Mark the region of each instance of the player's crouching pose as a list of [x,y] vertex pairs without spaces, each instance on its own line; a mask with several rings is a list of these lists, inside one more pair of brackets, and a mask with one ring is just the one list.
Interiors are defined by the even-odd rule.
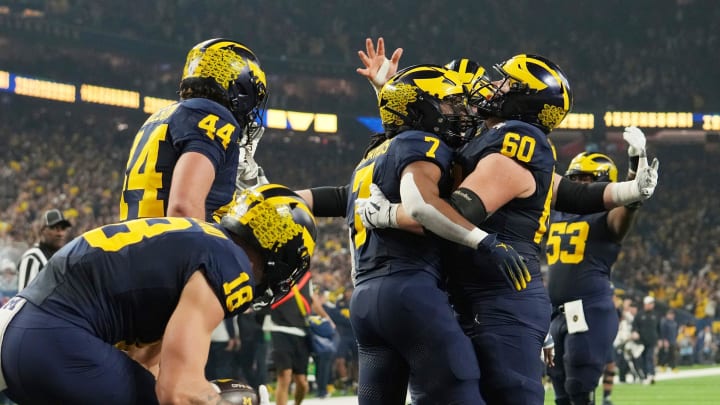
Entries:
[[[0,386],[13,401],[26,404],[71,403],[107,404],[202,403],[230,403],[220,397],[217,387],[206,380],[204,374],[212,330],[225,318],[241,313],[253,303],[269,303],[285,295],[293,284],[307,271],[314,248],[316,228],[314,218],[305,204],[294,192],[282,186],[270,184],[242,191],[219,225],[188,218],[149,218],[108,225],[84,233],[55,254],[37,280],[0,309],[0,360],[2,367]],[[147,357],[144,364],[134,361],[118,348],[127,344],[153,346],[155,355]],[[163,363],[157,379],[148,371],[159,362]]]

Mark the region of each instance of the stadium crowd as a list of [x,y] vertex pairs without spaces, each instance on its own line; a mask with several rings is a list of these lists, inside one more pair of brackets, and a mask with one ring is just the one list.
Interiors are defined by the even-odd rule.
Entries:
[[[128,87],[162,97],[173,97],[185,47],[214,36],[241,38],[256,51],[268,73],[273,96],[269,105],[281,108],[363,114],[372,112],[371,94],[363,80],[352,74],[357,64],[356,51],[366,36],[385,36],[389,47],[404,47],[403,64],[443,62],[467,55],[487,65],[500,61],[519,51],[541,54],[559,62],[573,80],[577,111],[594,111],[608,108],[625,109],[715,110],[719,107],[711,89],[717,88],[717,77],[710,68],[718,63],[717,55],[704,51],[717,45],[718,35],[714,28],[720,12],[695,0],[636,1],[630,4],[617,0],[593,5],[564,0],[558,7],[548,8],[541,4],[475,2],[451,9],[441,0],[426,1],[418,8],[411,2],[389,3],[378,1],[365,2],[361,9],[352,3],[329,5],[316,0],[312,6],[287,0],[269,3],[256,0],[244,2],[241,13],[226,13],[236,7],[234,1],[224,0],[205,8],[189,1],[158,1],[148,8],[142,2],[118,3],[110,1],[22,1],[0,19],[0,25],[8,34],[0,44],[6,67],[58,80],[81,80],[92,83]],[[104,39],[125,42],[127,51],[99,50],[95,43]],[[78,39],[59,36],[54,42],[51,32],[67,32],[56,27],[69,27]],[[487,35],[468,38],[469,32],[480,24]],[[49,32],[41,42],[28,33]],[[39,15],[22,13],[28,7],[43,12]]]

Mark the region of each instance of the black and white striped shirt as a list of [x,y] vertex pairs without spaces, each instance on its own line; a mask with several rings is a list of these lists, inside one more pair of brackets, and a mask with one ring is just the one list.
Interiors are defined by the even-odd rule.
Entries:
[[18,292],[25,288],[38,274],[45,266],[48,260],[54,251],[45,246],[37,244],[23,254],[18,265]]

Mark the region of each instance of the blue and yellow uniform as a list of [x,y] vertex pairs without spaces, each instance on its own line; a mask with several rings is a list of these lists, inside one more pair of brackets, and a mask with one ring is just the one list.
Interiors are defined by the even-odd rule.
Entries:
[[[33,283],[2,308],[1,312],[11,311],[22,304],[7,325],[1,347],[2,371],[8,387],[8,396],[18,403],[57,403],[60,396],[67,403],[78,403],[81,398],[107,398],[107,403],[156,403],[153,375],[119,349],[128,345],[146,345],[161,341],[166,326],[177,305],[186,282],[198,270],[202,272],[228,317],[243,312],[252,302],[255,283],[249,259],[244,250],[234,243],[221,226],[184,218],[156,218],[135,220],[101,227],[83,234],[57,252]],[[55,398],[44,397],[49,392],[55,392]]]
[[215,178],[206,199],[206,220],[217,222],[233,200],[239,155],[238,140],[242,129],[229,110],[216,102],[203,98],[193,98],[180,101],[162,109],[150,116],[137,133],[128,160],[120,203],[120,220],[156,217],[161,217],[167,214],[167,207],[174,168],[182,153],[195,152],[204,155],[215,167]]
[[[547,242],[547,257],[549,268],[548,288],[554,311],[550,331],[555,342],[555,366],[548,370],[553,382],[556,399],[569,401],[572,396],[594,391],[611,354],[612,343],[617,333],[619,320],[613,301],[613,292],[610,281],[611,267],[619,255],[621,245],[608,227],[608,212],[589,215],[577,215],[553,212]],[[589,331],[569,334],[563,310],[563,303],[582,299],[583,310]]]
[[522,403],[542,403],[544,392],[541,382],[542,368],[539,355],[550,324],[551,306],[542,281],[540,266],[541,241],[547,229],[550,211],[555,163],[555,152],[546,135],[536,127],[520,121],[510,120],[484,130],[460,151],[456,162],[464,174],[471,173],[481,159],[490,154],[499,153],[512,159],[529,170],[536,181],[536,191],[528,198],[515,198],[496,211],[479,226],[485,232],[498,234],[498,239],[510,245],[525,259],[532,278],[526,290],[517,292],[509,287],[501,273],[496,271],[486,252],[455,245],[445,254],[451,298],[464,328],[473,341],[480,366],[483,398],[489,403],[506,403],[509,399]]
[[413,162],[428,161],[437,165],[442,171],[439,189],[442,197],[448,197],[451,190],[451,166],[453,151],[435,134],[414,130],[402,132],[375,148],[358,165],[353,173],[346,216],[350,230],[356,285],[350,304],[351,323],[359,345],[359,396],[361,404],[404,403],[408,379],[415,404],[474,404],[483,403],[477,387],[479,375],[477,365],[473,360],[473,347],[455,319],[442,283],[440,242],[433,237],[416,235],[395,228],[366,230],[355,212],[355,199],[369,197],[369,185],[374,182],[391,202],[400,202],[400,180],[404,169]]

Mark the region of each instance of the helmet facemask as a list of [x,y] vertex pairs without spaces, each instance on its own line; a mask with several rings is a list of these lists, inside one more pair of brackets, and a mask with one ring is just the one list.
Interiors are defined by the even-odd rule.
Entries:
[[308,271],[315,244],[316,232],[315,221],[309,209],[299,196],[285,187],[275,184],[267,184],[243,190],[236,199],[234,204],[221,221],[221,225],[258,251],[263,259],[264,268],[262,281],[257,284],[255,291],[259,295],[254,301],[253,305],[259,307],[273,303],[287,294],[292,286]]
[[479,88],[490,88],[491,97],[471,97],[471,102],[477,109],[479,115],[487,117],[497,117],[508,120],[517,120],[525,122],[537,127],[547,134],[561,123],[572,107],[572,94],[564,74],[557,65],[543,57],[534,55],[517,55],[502,63],[494,65],[494,70],[499,74],[500,78],[488,85],[484,83]]
[[435,65],[419,65],[407,68],[397,74],[381,89],[379,97],[380,114],[387,134],[391,137],[404,130],[414,129],[439,135],[449,147],[459,147],[474,135],[477,121],[471,110],[467,101],[467,90],[459,73]]

